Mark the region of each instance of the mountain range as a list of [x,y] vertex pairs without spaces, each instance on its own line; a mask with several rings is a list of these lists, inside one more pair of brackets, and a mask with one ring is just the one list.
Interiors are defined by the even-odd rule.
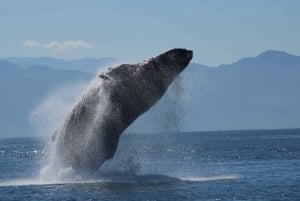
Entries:
[[100,67],[105,67],[110,64],[118,62],[117,61],[117,60],[113,58],[107,57],[97,59],[93,58],[88,58],[69,60],[65,60],[56,58],[46,57],[10,57],[8,58],[4,58],[0,59],[0,60],[4,60],[23,68],[27,68],[33,66],[41,66],[50,68],[54,70],[76,70],[92,74],[95,74]]
[[[210,67],[192,62],[171,87],[167,94],[150,111],[143,115],[129,128],[127,132],[152,132],[167,131],[171,129],[184,131],[258,129],[300,128],[300,89],[300,57],[285,52],[272,50],[264,52],[255,57],[244,58],[232,64],[221,65],[217,67]],[[63,87],[83,83],[87,83],[94,77],[99,67],[108,66],[118,60],[111,58],[94,59],[90,58],[69,61],[55,58],[1,58],[0,63],[0,89],[2,94],[0,101],[0,137],[33,136],[35,131],[30,121],[31,114],[39,107],[46,105],[41,103],[51,94],[62,89],[65,96],[70,92],[69,88]],[[55,105],[50,108],[53,114],[59,113],[61,109]],[[74,91],[80,95],[82,91]],[[46,117],[42,117],[39,121],[43,121]],[[60,95],[55,97],[59,99]]]

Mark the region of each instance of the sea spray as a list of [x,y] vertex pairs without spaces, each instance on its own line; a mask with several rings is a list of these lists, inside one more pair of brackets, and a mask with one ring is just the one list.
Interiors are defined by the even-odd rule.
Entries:
[[[83,139],[84,146],[87,146],[92,137],[95,126],[100,126],[106,115],[111,112],[111,108],[109,105],[109,101],[104,88],[101,87],[102,83],[101,79],[95,78],[88,83],[76,83],[72,85],[63,86],[50,94],[33,110],[30,116],[30,120],[38,135],[43,135],[46,139],[53,138],[48,143],[45,149],[47,159],[45,160],[44,164],[41,168],[39,177],[33,180],[39,183],[51,183],[70,182],[80,181],[82,175],[71,167],[65,167],[61,160],[57,147],[58,145],[58,137],[54,137],[56,133],[61,132],[66,128],[67,123],[62,124],[64,118],[66,119],[70,118],[70,112],[72,108],[76,108],[76,104],[80,104],[79,100],[85,97],[92,97],[92,93],[97,93],[98,101],[94,104],[95,115],[90,122],[91,126],[85,132],[86,135]],[[112,166],[108,164],[109,168],[105,168],[99,170],[98,174],[106,174],[109,172],[129,172],[131,171],[136,172],[137,168],[137,164],[127,158],[121,161],[117,161]],[[102,67],[98,72],[98,75],[108,70]],[[93,176],[98,176],[94,174]]]
[[169,133],[176,132],[176,133],[181,131],[184,124],[185,116],[185,112],[184,105],[187,99],[186,93],[184,89],[185,89],[185,82],[182,81],[183,78],[179,75],[170,86],[168,90],[157,104],[152,107],[148,112],[142,115],[126,129],[125,133],[136,133],[140,134],[155,133]]
[[65,119],[67,115],[72,109],[75,104],[81,97],[84,93],[85,89],[89,88],[94,82],[87,83],[82,81],[62,86],[52,92],[45,97],[41,102],[30,114],[30,118],[29,118],[31,125],[34,129],[37,136],[41,136],[47,141],[44,150],[44,154],[42,158],[43,163],[41,168],[39,177],[33,180],[39,183],[48,182],[60,182],[71,176],[72,172],[71,168],[66,168],[61,165],[57,156],[56,151],[56,141],[51,140],[56,129],[62,126],[63,119]]
[[167,99],[165,105],[168,106],[164,108],[166,108],[162,114],[163,115],[162,119],[166,120],[165,123],[165,129],[167,133],[174,132],[180,132],[184,118],[184,114],[185,114],[183,107],[184,102],[186,97],[184,87],[181,76],[179,75],[174,81],[166,95],[167,95]]
[[88,83],[81,81],[83,82],[78,82],[70,84],[64,85],[55,90],[46,96],[41,102],[41,103],[36,106],[30,114],[29,119],[30,123],[34,130],[37,136],[41,136],[47,138],[51,138],[54,132],[62,123],[67,114],[72,110],[73,106],[78,100],[83,90],[87,87]]
[[[46,180],[52,180],[53,182],[57,182],[69,180],[74,180],[74,177],[80,177],[78,173],[74,171],[73,167],[67,167],[62,163],[60,154],[58,146],[60,142],[61,144],[60,134],[65,131],[65,130],[68,125],[68,120],[73,113],[80,112],[75,110],[67,116],[65,117],[66,121],[55,131],[51,141],[48,147],[49,153],[49,157],[47,162],[40,172],[41,179]],[[87,129],[82,132],[86,135],[82,139],[81,146],[88,146],[93,136],[93,132],[94,126],[99,126],[105,117],[103,116],[110,111],[109,102],[105,93],[105,89],[101,87],[102,81],[96,78],[95,77],[86,88],[78,99],[95,97],[97,99],[91,107],[94,107],[94,112],[92,116],[87,120],[90,125]],[[73,105],[74,108],[78,108],[77,105],[86,103],[77,101],[77,103]]]
[[[144,114],[124,132],[128,133],[120,137],[123,138],[128,137],[127,135],[135,136],[136,135],[141,136],[150,134],[154,140],[146,144],[142,143],[138,146],[133,146],[136,148],[131,151],[131,143],[127,141],[126,147],[133,154],[129,156],[124,155],[118,151],[117,152],[114,160],[108,161],[104,165],[105,168],[109,167],[120,172],[125,169],[130,167],[136,174],[141,174],[148,172],[146,163],[150,160],[150,156],[154,150],[158,149],[163,150],[160,155],[166,155],[169,149],[170,144],[173,144],[174,139],[173,135],[180,132],[184,117],[184,108],[183,106],[186,100],[185,85],[180,75],[174,81],[160,101],[155,105],[146,113]],[[167,143],[156,143],[163,141]],[[124,141],[121,140],[122,146]]]
[[35,131],[36,136],[43,137],[44,140],[47,141],[45,144],[43,157],[40,159],[43,161],[39,177],[33,180],[39,183],[48,182],[60,182],[71,176],[73,172],[72,168],[66,168],[61,165],[57,156],[56,149],[56,140],[54,141],[51,140],[56,129],[62,126],[63,121],[67,116],[70,112],[74,106],[88,90],[90,88],[96,84],[98,80],[94,79],[90,83],[84,82],[78,82],[61,86],[50,93],[35,107],[30,114],[29,119],[30,122]]

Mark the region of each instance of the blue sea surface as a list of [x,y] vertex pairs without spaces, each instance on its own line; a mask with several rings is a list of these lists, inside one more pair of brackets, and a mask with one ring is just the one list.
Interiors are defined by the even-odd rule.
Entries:
[[236,200],[300,200],[300,129],[290,129],[286,130],[229,131],[207,132],[173,133],[139,134],[125,134],[121,137],[118,149],[114,159],[107,161],[101,169],[97,172],[86,175],[81,173],[73,173],[64,179],[55,180],[49,176],[42,177],[41,170],[47,165],[49,158],[49,150],[47,140],[40,138],[22,138],[0,139],[0,200],[134,200]]

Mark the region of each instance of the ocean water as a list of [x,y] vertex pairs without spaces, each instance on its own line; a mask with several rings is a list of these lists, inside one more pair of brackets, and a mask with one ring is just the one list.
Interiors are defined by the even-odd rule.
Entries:
[[[65,174],[54,172],[50,175],[43,175],[43,169],[47,164],[49,156],[48,143],[46,139],[38,138],[22,138],[0,139],[0,200],[139,200],[248,200],[300,200],[300,129],[291,130],[237,131],[202,132],[184,133],[129,134],[122,135],[115,159],[106,162],[98,172],[92,173],[77,173],[69,169],[65,169]],[[54,174],[60,174],[57,178]]]

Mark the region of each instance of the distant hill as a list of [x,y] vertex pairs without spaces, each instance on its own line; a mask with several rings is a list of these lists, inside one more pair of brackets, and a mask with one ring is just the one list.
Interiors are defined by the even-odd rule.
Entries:
[[[187,131],[200,130],[225,130],[248,129],[266,129],[289,128],[300,128],[300,57],[296,56],[280,51],[267,51],[255,57],[242,59],[237,62],[216,67],[209,67],[194,63],[190,64],[185,70],[181,76],[181,83],[185,93],[175,96],[171,89],[161,102],[153,108],[151,112],[146,114],[133,126],[135,130],[141,130],[141,125],[145,126],[149,125],[148,130],[154,129],[153,125],[159,125],[160,130],[171,127],[178,129]],[[174,119],[170,118],[162,123],[162,119],[168,119],[161,116],[162,112],[165,115],[173,115]]]
[[[126,132],[151,132],[175,130],[193,131],[198,130],[221,130],[254,129],[300,128],[300,57],[280,51],[267,51],[255,57],[245,58],[231,64],[221,65],[217,67],[209,67],[199,64],[191,63],[176,82],[171,86],[169,91],[158,104],[139,118]],[[19,136],[31,136],[33,132],[29,120],[30,115],[49,94],[67,85],[73,85],[79,82],[88,82],[92,78],[96,68],[101,62],[93,59],[68,61],[45,58],[11,58],[7,60],[0,60],[0,88],[1,92],[0,107],[0,137]],[[59,94],[67,96],[68,89]],[[52,113],[56,112],[55,106]],[[106,62],[112,62],[109,58]],[[77,65],[71,65],[72,61]]]
[[226,65],[222,65],[216,68],[205,68],[196,64],[192,64],[189,69],[185,72],[184,76],[186,80],[190,80],[187,87],[187,91],[189,98],[185,106],[187,113],[187,121],[184,129],[192,128],[197,130],[249,129],[300,128],[300,92],[299,88],[300,84],[300,57],[277,51],[267,51],[255,57],[243,59],[235,63]]
[[38,57],[34,58],[30,57],[11,57],[10,58],[6,58],[2,59],[5,60],[20,67],[26,68],[32,66],[43,66],[56,70],[76,70],[92,74],[95,74],[100,67],[104,67],[108,66],[113,63],[117,62],[117,60],[113,58],[107,57],[98,59],[92,58],[87,58],[71,60],[66,60],[48,57]]

